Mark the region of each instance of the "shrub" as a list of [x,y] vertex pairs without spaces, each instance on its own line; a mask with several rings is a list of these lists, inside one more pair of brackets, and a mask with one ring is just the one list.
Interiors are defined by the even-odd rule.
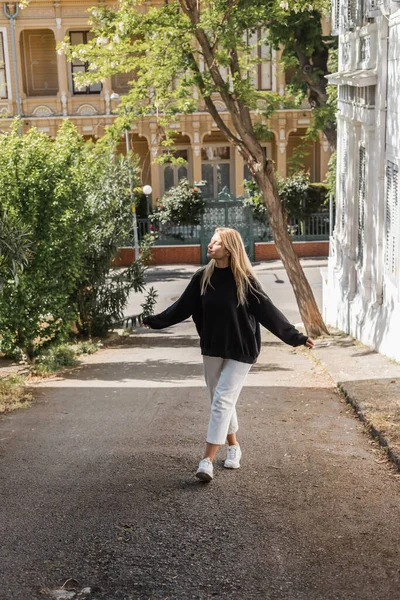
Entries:
[[182,179],[177,186],[170,189],[162,198],[158,204],[157,210],[152,216],[152,221],[157,221],[163,224],[170,223],[181,225],[199,225],[205,209],[205,202],[201,195],[199,188],[195,187],[185,179]]
[[25,390],[23,378],[17,375],[12,375],[5,379],[0,379],[0,414],[6,413],[17,408],[23,407],[28,405],[32,398],[31,394]]
[[[309,174],[304,172],[299,172],[289,177],[283,178],[277,175],[277,184],[280,197],[288,216],[297,219],[304,219],[310,214],[318,211],[325,207],[328,201],[329,185],[325,183],[311,183],[309,180]],[[243,206],[249,206],[253,209],[253,217],[262,222],[266,220],[268,213],[257,185],[253,180],[245,180],[244,185],[247,195],[243,201]]]
[[258,220],[262,222],[266,221],[267,213],[267,208],[259,191],[259,188],[254,180],[245,180],[243,183],[246,194],[245,198],[243,200],[243,205],[246,207],[251,207],[253,212],[253,216]]
[[8,135],[0,136],[0,202],[4,210],[31,232],[32,246],[30,259],[19,279],[19,286],[12,280],[6,280],[0,292],[0,351],[14,355],[18,348],[31,358],[51,342],[58,344],[68,339],[72,330],[87,334],[102,334],[110,327],[115,317],[121,315],[131,290],[143,290],[145,265],[143,260],[138,261],[123,273],[112,270],[111,261],[118,247],[129,235],[132,222],[132,201],[129,184],[130,172],[135,183],[137,170],[131,156],[125,157],[117,155],[115,144],[106,140],[97,143],[85,142],[71,123],[65,120],[54,140],[33,128],[24,136],[19,135],[17,122]]
[[321,182],[314,183],[309,183],[306,205],[307,214],[320,211],[321,209],[325,209],[329,202],[329,195],[330,189],[329,184]]
[[146,294],[145,300],[141,305],[142,309],[141,318],[142,319],[153,314],[158,295],[158,293],[152,286],[148,291],[147,296]]
[[299,172],[286,178],[277,177],[278,191],[283,205],[288,215],[294,218],[302,218],[306,211],[309,184],[310,184],[308,173],[303,172]]
[[36,375],[46,375],[67,367],[74,367],[79,363],[76,359],[76,350],[70,345],[66,344],[62,344],[57,346],[51,347],[47,350],[41,352],[35,359],[34,364],[31,372]]
[[82,354],[87,354],[89,355],[97,352],[97,351],[104,345],[99,341],[95,343],[91,340],[86,340],[88,341],[83,341],[78,343],[76,353],[78,356]]

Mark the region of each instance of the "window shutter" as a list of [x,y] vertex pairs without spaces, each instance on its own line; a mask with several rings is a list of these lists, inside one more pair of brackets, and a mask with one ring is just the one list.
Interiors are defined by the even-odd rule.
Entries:
[[331,11],[332,15],[332,31],[337,33],[339,32],[340,24],[340,0],[332,0],[332,7]]
[[6,72],[5,58],[4,51],[4,41],[3,34],[4,33],[0,32],[0,99],[7,99],[8,97],[7,87]]
[[347,0],[346,14],[347,26],[352,29],[357,23],[360,19],[359,18],[361,15],[361,4],[359,7],[359,2],[363,0],[356,1],[358,0]]
[[348,127],[347,122],[344,126],[341,151],[342,157],[341,163],[340,182],[341,206],[341,227],[343,231],[345,222],[346,196],[346,183],[347,179],[348,159],[348,146],[349,140],[348,131]]
[[357,252],[357,259],[362,265],[364,256],[365,221],[365,210],[366,188],[366,151],[364,146],[360,146],[359,151],[359,170],[358,193],[358,219]]
[[385,230],[385,265],[386,271],[392,275],[396,276],[397,271],[398,249],[398,229],[399,205],[398,166],[388,160],[386,171],[386,207]]
[[55,37],[53,32],[46,30],[23,30],[21,37],[21,42],[24,77],[24,90],[28,97],[39,96],[54,96],[58,90],[58,85],[57,62]]

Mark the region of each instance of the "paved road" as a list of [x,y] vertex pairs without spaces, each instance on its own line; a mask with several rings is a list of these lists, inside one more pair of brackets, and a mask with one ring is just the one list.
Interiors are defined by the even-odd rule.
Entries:
[[331,600],[400,598],[399,544],[400,532],[399,480],[338,397],[334,386],[323,370],[307,357],[307,350],[293,350],[265,333],[261,358],[249,376],[239,405],[240,437],[244,453],[240,471],[223,470],[222,451],[217,460],[215,480],[207,486],[194,478],[208,419],[208,401],[202,380],[202,366],[193,325],[186,323],[167,331],[141,333],[130,346],[108,349],[88,357],[86,364],[63,379],[47,381],[38,388],[39,400],[29,409],[17,412],[0,421],[0,519],[2,535],[0,553],[0,600],[43,600],[42,588],[57,589],[69,578],[76,579],[80,587],[91,586],[95,600],[196,599]]

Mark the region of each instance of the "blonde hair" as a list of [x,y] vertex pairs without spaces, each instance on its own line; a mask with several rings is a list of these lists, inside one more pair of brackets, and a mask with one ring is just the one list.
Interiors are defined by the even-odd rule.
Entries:
[[[215,230],[215,233],[220,235],[223,244],[230,255],[230,265],[236,284],[237,289],[238,303],[242,305],[247,304],[247,295],[249,291],[257,292],[261,291],[261,285],[254,271],[246,252],[242,238],[239,232],[233,228],[220,227]],[[216,264],[212,258],[204,269],[201,281],[201,294],[204,295],[207,287],[210,283],[211,278]],[[254,283],[259,284],[260,289],[255,288]]]

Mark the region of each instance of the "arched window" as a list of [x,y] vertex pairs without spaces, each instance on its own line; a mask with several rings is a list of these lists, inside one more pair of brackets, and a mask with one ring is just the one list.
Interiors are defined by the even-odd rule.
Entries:
[[161,189],[162,195],[177,185],[181,179],[190,179],[191,175],[191,171],[189,159],[189,151],[186,147],[185,149],[177,149],[174,153],[175,158],[181,158],[185,160],[187,164],[177,164],[165,163],[161,165],[161,171],[162,175],[161,180]]

